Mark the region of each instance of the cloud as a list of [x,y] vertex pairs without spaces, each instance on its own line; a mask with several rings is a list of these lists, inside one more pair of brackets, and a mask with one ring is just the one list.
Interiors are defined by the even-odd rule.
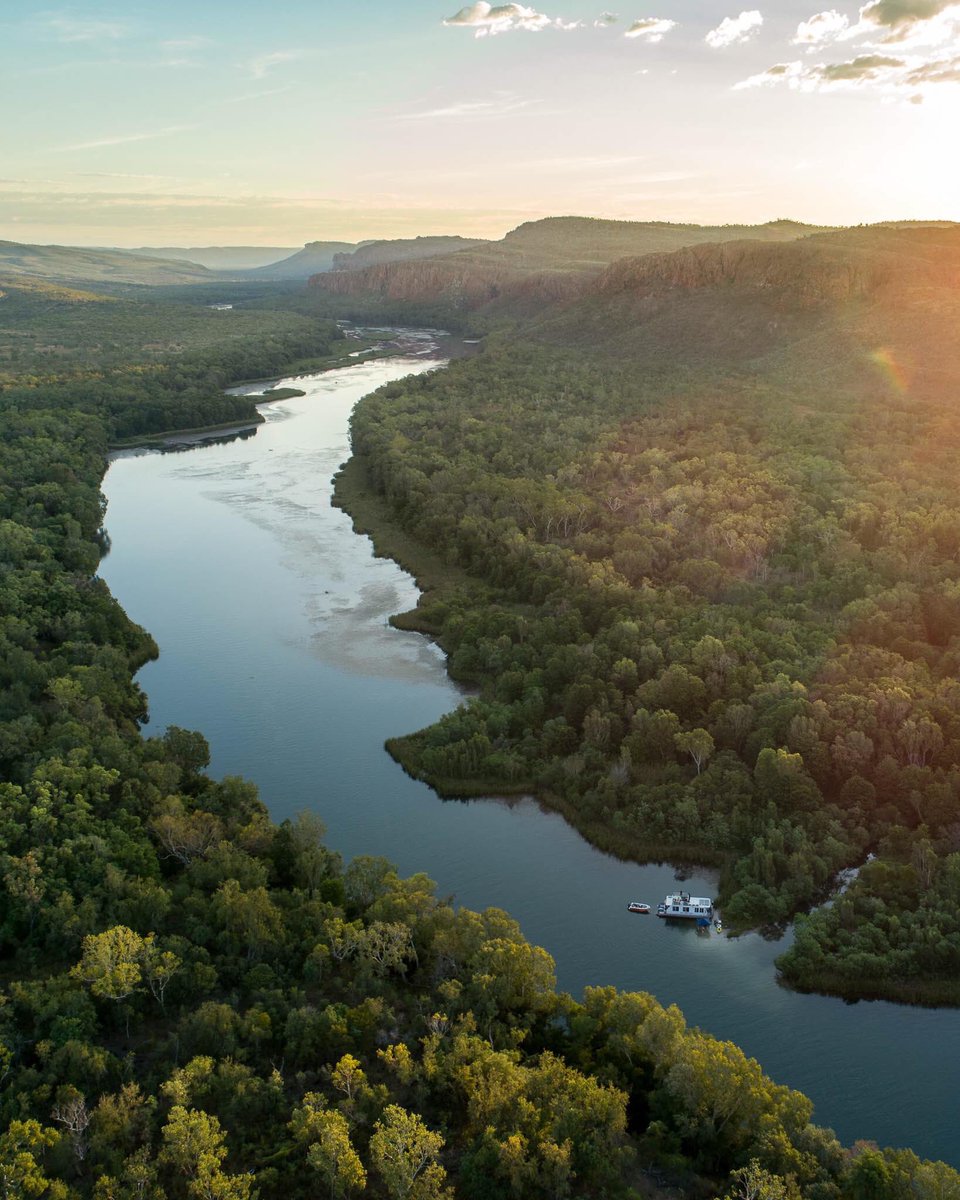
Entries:
[[528,6],[515,3],[510,3],[493,6],[485,0],[478,0],[442,22],[446,26],[460,26],[474,29],[476,38],[485,37],[518,30],[537,32],[547,28],[570,30],[580,27],[582,23],[578,21],[568,22],[560,18],[552,18]]
[[275,51],[257,57],[249,62],[248,68],[253,79],[262,79],[275,67],[298,59],[304,56],[302,51]]
[[54,33],[58,41],[66,43],[91,42],[120,39],[128,35],[130,29],[122,23],[116,22],[75,18],[67,14],[54,13],[45,17],[42,23],[44,27]]
[[480,118],[499,117],[515,113],[542,103],[540,99],[522,99],[511,93],[504,93],[492,99],[476,101],[461,101],[429,110],[396,114],[395,119],[404,120],[440,119],[447,118]]
[[872,54],[859,56],[852,60],[830,64],[822,64],[813,68],[811,74],[826,83],[872,81],[888,76],[891,71],[900,71],[907,65],[902,59]]
[[799,86],[799,81],[804,77],[805,71],[804,64],[799,61],[784,63],[778,63],[735,84],[733,90],[743,90],[775,85],[786,82],[791,86]]
[[659,43],[667,33],[676,27],[677,22],[670,19],[649,17],[634,21],[623,35],[628,38],[637,38],[649,43]]
[[794,45],[805,45],[813,48],[824,45],[843,35],[849,26],[849,18],[835,10],[827,10],[814,15],[799,25],[795,36],[792,40]]
[[195,128],[190,125],[180,125],[168,127],[158,130],[129,134],[104,137],[88,141],[66,145],[54,148],[56,152],[82,151],[157,139],[169,136]]
[[949,83],[960,83],[960,56],[949,59],[927,62],[911,70],[905,82],[910,85]]
[[782,85],[798,91],[811,92],[870,89],[891,97],[910,100],[913,104],[922,102],[924,88],[931,85],[960,83],[960,57],[952,56],[925,60],[922,56],[864,53],[843,61],[812,64],[797,61],[777,64],[736,84],[735,90]]
[[161,49],[169,51],[190,51],[202,48],[211,44],[211,39],[200,36],[193,36],[184,38],[165,40],[160,43]]
[[956,0],[872,0],[860,8],[858,22],[847,29],[842,36],[844,40],[863,39],[875,45],[895,44],[908,47],[937,46],[956,41],[960,36],[960,3]]
[[954,6],[953,0],[873,0],[860,10],[861,22],[889,29],[901,29],[906,26],[912,26],[919,22],[925,22],[937,17]]
[[762,14],[756,10],[743,11],[735,18],[725,18],[718,27],[710,31],[706,36],[705,41],[713,48],[723,48],[750,40],[758,31],[763,24]]
[[605,11],[593,23],[594,27],[600,28],[615,24],[619,20],[618,15],[611,12]]
[[281,86],[245,93],[222,99],[218,103],[222,105],[228,105],[261,99],[286,93],[294,89],[295,84],[291,83]]

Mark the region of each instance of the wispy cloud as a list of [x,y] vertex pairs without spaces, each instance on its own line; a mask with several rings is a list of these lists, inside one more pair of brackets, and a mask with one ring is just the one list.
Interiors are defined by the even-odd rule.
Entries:
[[663,37],[677,26],[677,22],[671,19],[652,17],[635,20],[626,31],[624,37],[632,39],[637,39],[653,44],[661,42]]
[[594,27],[600,28],[616,24],[619,18],[617,14],[605,10],[593,23]]
[[246,93],[223,99],[219,103],[225,105],[236,104],[261,99],[286,93],[294,89],[295,84],[291,83],[285,85]]
[[529,6],[516,3],[492,5],[485,0],[462,7],[457,13],[443,21],[444,26],[473,28],[475,37],[480,38],[515,31],[539,32],[549,27],[567,31],[582,27],[582,21],[567,21],[562,18],[549,16]]
[[532,160],[524,164],[516,164],[517,169],[524,167],[529,169],[549,171],[580,171],[601,169],[635,164],[641,161],[640,155],[583,155]]
[[151,131],[145,131],[137,133],[108,136],[86,141],[52,148],[57,152],[83,151],[157,139],[171,136],[197,127],[190,125],[179,125]]
[[165,40],[160,43],[162,49],[173,52],[183,52],[194,51],[203,48],[212,44],[212,39],[201,36],[191,36],[182,38]]
[[763,15],[757,10],[742,11],[737,17],[727,17],[716,28],[707,33],[705,40],[712,48],[719,49],[746,42],[756,35],[763,23]]
[[264,79],[273,68],[299,59],[305,56],[303,51],[275,51],[256,57],[247,64],[251,77],[255,79]]
[[396,120],[414,120],[454,118],[485,118],[505,116],[529,109],[543,103],[540,99],[522,99],[512,94],[503,94],[492,99],[473,101],[460,101],[436,108],[414,112],[396,114]]
[[67,13],[51,12],[41,17],[41,26],[55,36],[58,41],[66,43],[91,42],[120,39],[129,35],[129,26],[119,22],[78,18]]

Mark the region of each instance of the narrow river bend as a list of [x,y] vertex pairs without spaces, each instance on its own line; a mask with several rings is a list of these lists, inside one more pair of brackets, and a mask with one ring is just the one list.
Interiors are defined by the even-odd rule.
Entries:
[[[456,705],[460,694],[446,676],[441,652],[422,637],[389,629],[387,617],[416,603],[415,584],[392,561],[374,558],[369,539],[353,534],[349,517],[330,506],[331,477],[348,455],[347,421],[357,399],[393,379],[435,367],[425,337],[411,341],[406,355],[285,381],[308,395],[264,406],[265,422],[252,437],[170,453],[126,452],[113,460],[104,483],[112,548],[101,573],[129,615],[153,633],[162,655],[138,676],[150,699],[151,732],[175,724],[202,731],[211,744],[213,775],[240,774],[253,780],[278,821],[307,807],[319,813],[328,827],[328,843],[346,856],[385,854],[405,873],[425,870],[456,901],[473,908],[499,906],[519,920],[526,936],[555,956],[560,986],[576,994],[591,983],[653,992],[662,1003],[678,1003],[690,1023],[738,1043],[778,1081],[804,1090],[816,1103],[815,1121],[832,1126],[846,1143],[864,1137],[960,1165],[960,1013],[796,995],[777,986],[772,962],[783,947],[752,936],[732,941],[626,913],[629,899],[657,902],[675,883],[671,867],[624,864],[589,847],[562,819],[530,802],[441,802],[428,787],[406,777],[382,749],[385,738],[419,729]],[[715,885],[707,876],[686,881],[687,889],[709,896]]]

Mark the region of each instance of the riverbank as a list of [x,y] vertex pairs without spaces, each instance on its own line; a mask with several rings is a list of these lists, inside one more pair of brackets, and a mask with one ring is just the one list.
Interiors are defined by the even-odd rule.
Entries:
[[851,984],[850,980],[838,974],[818,974],[815,980],[803,975],[794,976],[778,970],[777,979],[782,986],[800,994],[832,996],[851,1004],[861,1001],[883,1001],[914,1007],[937,1009],[948,1007],[960,1007],[960,982],[952,980],[927,980],[899,981],[895,979],[879,979]]
[[[413,576],[421,595],[416,608],[389,616],[392,627],[433,637],[443,647],[437,609],[457,588],[482,589],[484,584],[459,567],[449,565],[442,556],[404,530],[394,518],[385,499],[373,487],[363,458],[353,455],[335,476],[332,503],[352,518],[354,531],[370,537],[376,557],[390,558]],[[526,778],[515,779],[438,776],[427,774],[418,767],[419,756],[415,748],[420,733],[386,739],[386,748],[407,774],[428,784],[441,798],[462,800],[531,795],[547,810],[559,813],[590,845],[623,861],[636,863],[669,862],[675,866],[723,871],[727,860],[721,855],[688,845],[647,844],[633,834],[585,820],[575,807],[554,794],[538,792],[534,782]],[[475,682],[448,671],[455,683],[468,684]]]
[[371,485],[365,464],[354,454],[339,470],[333,478],[332,505],[344,511],[352,519],[354,532],[370,537],[376,557],[392,559],[413,577],[421,594],[417,607],[406,612],[391,615],[389,623],[396,628],[436,636],[440,630],[424,614],[425,603],[441,599],[459,587],[479,586],[477,582],[462,569],[445,561],[444,557],[415,539],[401,527],[393,517],[386,502]]
[[139,448],[172,448],[178,445],[195,445],[222,437],[239,436],[254,432],[259,425],[264,424],[265,417],[258,413],[242,423],[231,422],[163,431],[149,435],[140,435],[111,443],[108,448],[109,454]]

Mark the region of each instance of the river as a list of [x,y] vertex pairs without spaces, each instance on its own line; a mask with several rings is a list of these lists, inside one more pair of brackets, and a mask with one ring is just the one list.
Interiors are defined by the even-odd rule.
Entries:
[[[383,853],[405,873],[426,871],[445,894],[472,908],[501,906],[519,920],[526,936],[555,956],[560,987],[579,995],[586,984],[650,991],[664,1004],[678,1003],[689,1022],[742,1046],[774,1079],[806,1092],[816,1104],[815,1121],[833,1127],[844,1142],[871,1139],[960,1165],[960,1132],[956,1118],[960,1056],[960,1012],[799,995],[777,986],[772,962],[785,946],[753,935],[733,940],[626,913],[628,900],[656,902],[676,886],[672,867],[623,863],[593,849],[560,818],[530,800],[442,802],[428,787],[407,777],[382,749],[385,738],[419,729],[456,705],[461,695],[445,674],[443,655],[422,636],[390,629],[386,617],[416,604],[417,588],[393,562],[373,557],[370,540],[353,533],[349,517],[330,506],[331,477],[348,455],[347,419],[356,400],[390,380],[436,367],[424,337],[410,341],[404,355],[281,382],[308,394],[263,406],[266,423],[249,437],[171,452],[126,452],[114,458],[104,483],[112,548],[100,572],[128,613],[155,636],[162,654],[138,676],[150,699],[151,732],[173,724],[201,730],[211,743],[213,775],[240,774],[255,781],[276,820],[307,808],[318,812],[328,827],[328,843],[346,856]],[[685,880],[687,891],[710,896],[716,884],[707,873]]]

